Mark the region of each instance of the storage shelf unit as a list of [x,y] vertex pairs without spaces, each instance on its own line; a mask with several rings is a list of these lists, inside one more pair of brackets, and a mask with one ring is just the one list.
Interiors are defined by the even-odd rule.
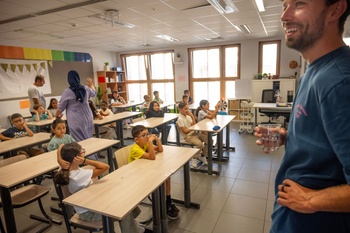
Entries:
[[243,101],[247,101],[247,99],[228,99],[228,114],[231,115],[235,115],[234,121],[241,121],[244,119],[241,119],[241,114],[246,110],[241,107],[241,105]]
[[[118,91],[121,97],[122,96],[127,102],[127,89],[125,79],[126,81],[125,72],[126,71],[97,71],[98,83],[98,84],[101,88],[102,93],[103,93],[109,88],[112,94],[113,91]],[[108,102],[112,95],[110,93],[108,94],[106,93],[101,99]]]

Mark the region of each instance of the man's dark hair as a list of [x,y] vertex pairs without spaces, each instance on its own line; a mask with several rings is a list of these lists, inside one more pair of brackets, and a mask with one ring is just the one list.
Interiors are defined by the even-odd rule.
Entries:
[[153,94],[156,95],[154,94],[159,93],[159,91],[154,91]]
[[40,74],[35,77],[35,82],[40,81],[42,81],[44,77],[44,76]]
[[146,127],[142,125],[138,125],[132,128],[132,132],[131,133],[133,138],[135,138],[139,136],[141,132],[145,130],[146,128]]
[[[347,8],[344,13],[343,13],[339,19],[338,27],[339,31],[339,32],[341,35],[344,31],[344,25],[346,20],[350,13],[350,0],[346,0],[347,4]],[[339,1],[340,0],[326,0],[326,6],[329,6]]]
[[22,117],[24,117],[19,113],[16,113],[12,114],[10,118],[11,118],[11,121],[15,119],[15,118]]
[[184,94],[188,94],[189,92],[189,90],[184,90]]

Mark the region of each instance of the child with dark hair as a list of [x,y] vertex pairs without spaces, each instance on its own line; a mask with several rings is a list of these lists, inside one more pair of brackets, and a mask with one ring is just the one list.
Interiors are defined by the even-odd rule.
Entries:
[[154,91],[153,93],[154,97],[153,101],[157,101],[159,104],[163,104],[163,100],[159,97],[159,91]]
[[215,110],[209,110],[209,102],[206,100],[201,100],[199,106],[196,111],[197,122],[199,122],[204,119],[206,118],[209,119],[213,119],[217,116],[219,109],[219,105],[218,103],[215,107]]
[[48,110],[51,112],[52,116],[55,116],[56,114],[58,103],[57,99],[55,98],[51,98],[50,101],[50,103],[48,107]]
[[[146,118],[159,117],[164,117],[164,113],[163,111],[160,107],[159,103],[156,101],[152,101],[149,105],[149,107],[147,111],[145,113]],[[160,126],[157,127],[151,130],[151,134],[152,133],[159,135],[159,133],[162,129],[162,127]],[[170,132],[171,127],[168,123],[167,125],[166,133],[166,137],[167,139]]]
[[[153,134],[149,134],[147,129],[142,125],[138,125],[133,128],[131,132],[135,142],[133,146],[131,147],[128,161],[129,163],[135,160],[142,158],[152,160],[156,160],[156,152],[162,152],[163,148],[161,142],[157,136]],[[171,198],[171,182],[169,177],[166,181],[166,195],[167,215],[169,219],[177,219],[178,217],[179,209],[176,207]],[[156,141],[155,145],[153,145],[152,141]]]
[[[59,185],[67,185],[70,192],[74,193],[80,190],[93,184],[92,178],[96,178],[104,173],[109,169],[109,165],[101,162],[84,158],[85,151],[78,143],[74,142],[59,146],[58,152],[58,156],[63,160],[70,165],[65,170],[64,168],[60,169],[54,178],[55,182]],[[135,220],[130,212],[124,219],[120,221],[120,228],[123,233],[138,233],[143,232],[144,229],[140,231],[137,226]],[[80,219],[87,221],[98,221],[102,219],[102,216],[99,214],[80,207],[73,206]],[[89,165],[95,168],[92,169],[83,169],[79,167],[82,165]]]
[[[104,126],[99,126],[99,131],[102,138],[111,139],[112,139],[113,129],[107,126],[103,125]],[[94,103],[90,100],[88,102],[93,115],[93,119],[96,120],[102,120],[104,118],[97,109]]]
[[58,149],[59,145],[64,144],[75,142],[75,140],[68,134],[66,134],[66,130],[67,128],[65,123],[61,118],[60,120],[59,118],[54,120],[51,126],[51,133],[52,131],[51,139],[48,145],[47,150],[50,151]]

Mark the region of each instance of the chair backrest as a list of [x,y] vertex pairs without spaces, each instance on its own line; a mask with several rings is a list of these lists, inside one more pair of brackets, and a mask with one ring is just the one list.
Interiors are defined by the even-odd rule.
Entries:
[[261,102],[264,103],[276,103],[276,99],[275,94],[276,91],[273,89],[266,89],[262,90],[262,97]]
[[118,166],[118,168],[123,166],[127,164],[128,164],[128,160],[130,152],[132,145],[128,145],[128,146],[118,149],[114,154],[117,166]]
[[11,157],[1,160],[0,161],[0,167],[1,167],[17,162],[22,160],[27,159],[27,156],[23,154],[22,154],[15,156]]
[[227,115],[229,114],[225,111],[218,111],[218,115]]

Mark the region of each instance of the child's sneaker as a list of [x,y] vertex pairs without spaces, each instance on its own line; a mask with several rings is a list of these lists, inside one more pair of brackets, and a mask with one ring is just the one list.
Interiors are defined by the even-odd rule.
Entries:
[[168,204],[169,207],[173,210],[175,211],[173,212],[179,213],[180,211],[176,206],[174,203],[175,202],[172,202]]
[[167,214],[168,218],[173,220],[178,218],[178,213],[174,211],[171,207],[172,206],[168,206],[167,209]]
[[201,154],[198,158],[199,160],[203,162],[203,164],[208,165],[208,163],[206,157],[207,156],[202,156]]

